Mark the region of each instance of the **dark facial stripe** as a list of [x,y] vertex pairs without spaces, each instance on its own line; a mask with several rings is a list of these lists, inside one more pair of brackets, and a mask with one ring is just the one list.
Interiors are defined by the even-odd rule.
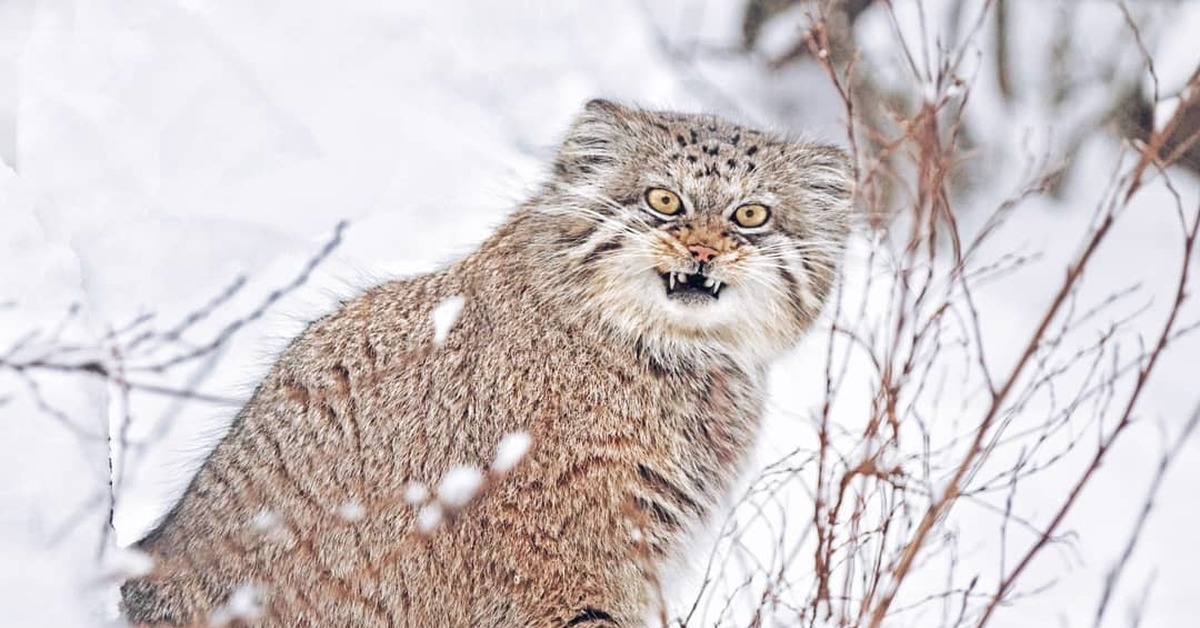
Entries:
[[604,202],[600,203],[589,204],[589,209],[605,217],[611,217],[616,215],[617,211],[610,203]]
[[565,232],[560,235],[558,239],[561,246],[566,247],[576,247],[585,244],[595,233],[601,224],[594,222],[587,225],[584,231],[577,233],[573,233]]
[[703,509],[698,502],[682,489],[665,477],[644,464],[637,464],[637,471],[640,478],[653,490],[663,496],[668,498],[676,505],[681,508],[690,510],[698,515],[703,513]]
[[679,519],[660,503],[651,499],[647,499],[636,495],[633,500],[635,507],[642,511],[647,512],[659,523],[671,529],[676,529],[680,527],[680,523]]
[[623,240],[622,235],[618,234],[601,242],[589,251],[582,260],[582,264],[586,266],[592,265],[601,259],[607,253],[623,247]]
[[799,241],[793,243],[797,250],[796,254],[800,261],[806,273],[811,277],[817,277],[818,275],[814,266],[813,261],[809,253],[805,249],[809,244],[809,239],[807,235],[802,235]]
[[799,280],[789,269],[784,266],[779,266],[779,273],[787,284],[787,293],[789,296],[789,304],[799,313],[803,315],[805,310],[801,296],[801,290]]
[[800,256],[800,261],[804,268],[806,273],[811,277],[816,277],[817,275],[814,268],[812,262],[808,256],[802,253]]

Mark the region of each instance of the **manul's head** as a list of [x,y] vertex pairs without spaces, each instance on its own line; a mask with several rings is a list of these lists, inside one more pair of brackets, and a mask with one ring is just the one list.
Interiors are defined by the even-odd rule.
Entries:
[[690,115],[630,109],[604,100],[590,101],[573,126],[558,155],[549,189],[533,211],[553,215],[554,241],[563,243],[564,289],[571,289],[588,312],[646,345],[668,355],[715,351],[758,360],[769,359],[794,344],[820,311],[832,287],[848,229],[854,180],[850,160],[837,148],[781,139],[708,115]]

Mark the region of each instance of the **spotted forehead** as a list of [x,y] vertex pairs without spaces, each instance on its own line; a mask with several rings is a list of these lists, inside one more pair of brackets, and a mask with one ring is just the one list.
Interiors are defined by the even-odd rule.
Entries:
[[783,144],[758,131],[742,127],[714,117],[660,114],[650,121],[660,136],[655,144],[664,159],[685,178],[690,178],[701,182],[707,179],[721,178],[732,179],[754,175],[758,170],[766,153]]

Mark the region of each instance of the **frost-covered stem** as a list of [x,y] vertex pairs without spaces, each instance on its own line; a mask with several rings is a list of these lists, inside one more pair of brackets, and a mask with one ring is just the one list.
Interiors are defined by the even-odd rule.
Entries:
[[[242,401],[183,388],[172,387],[131,378],[130,373],[160,375],[213,354],[241,330],[264,315],[283,298],[307,283],[315,270],[339,246],[348,223],[342,220],[336,226],[332,236],[290,282],[270,292],[251,312],[228,323],[207,341],[198,345],[182,342],[183,333],[216,311],[238,292],[245,280],[240,278],[210,301],[164,332],[157,332],[144,327],[154,316],[143,314],[126,326],[110,330],[97,344],[109,344],[123,356],[119,364],[105,358],[81,359],[76,355],[95,346],[73,346],[60,343],[58,337],[79,311],[75,306],[49,334],[39,330],[31,331],[0,356],[0,368],[14,373],[29,384],[31,394],[43,411],[54,416],[83,438],[108,440],[108,434],[87,433],[53,410],[43,399],[34,376],[39,372],[67,373],[99,377],[121,388],[163,396],[223,405],[241,406]],[[36,357],[24,359],[18,357],[20,350],[36,339],[46,346]],[[159,360],[137,359],[150,351],[159,349],[176,349],[176,354]],[[126,338],[124,334],[136,332],[135,336]]]
[[1111,207],[1092,234],[1082,251],[1068,267],[1066,276],[1014,366],[1001,386],[993,395],[989,406],[975,431],[970,447],[956,468],[942,495],[934,497],[934,501],[925,512],[912,536],[901,551],[899,559],[892,568],[890,586],[876,605],[869,625],[873,628],[880,626],[889,608],[920,550],[936,524],[942,520],[959,495],[964,480],[973,469],[981,454],[986,450],[985,441],[1015,385],[1036,353],[1050,327],[1085,271],[1089,261],[1116,221]]
[[[950,510],[981,457],[988,449],[985,445],[995,422],[1008,402],[1012,391],[1046,337],[1050,326],[1074,292],[1092,257],[1111,230],[1119,213],[1143,186],[1145,170],[1156,162],[1165,136],[1170,134],[1178,123],[1178,112],[1151,140],[1129,172],[1120,179],[1119,193],[1110,197],[1101,218],[1082,250],[1068,267],[1066,276],[1005,381],[992,395],[992,401],[976,429],[970,447],[956,468],[943,493],[926,510],[910,540],[905,544],[891,572],[890,586],[876,605],[869,626],[880,626],[912,565],[934,527]],[[1181,273],[1174,306],[1145,367],[1140,371],[1131,397],[1118,426],[1100,446],[1093,459],[1096,468],[1111,445],[1130,423],[1133,409],[1158,358],[1170,340],[1177,314],[1184,298],[1188,279],[1187,266],[1192,260],[1198,222],[1194,222],[1186,235],[1184,269]],[[1083,486],[1091,476],[1090,470],[1080,480],[1038,542],[1005,579],[979,625],[983,625],[1026,566],[1045,544],[1072,506]]]
[[[1200,204],[1194,213],[1192,223],[1185,236],[1183,257],[1171,308],[1154,345],[1145,359],[1145,363],[1139,371],[1130,396],[1125,404],[1117,424],[1099,444],[1088,466],[1074,484],[1070,492],[1038,539],[1009,574],[1005,576],[977,625],[983,627],[1019,577],[1052,537],[1100,466],[1106,455],[1121,434],[1133,423],[1135,410],[1152,372],[1172,339],[1179,314],[1186,299],[1197,237],[1200,232]],[[1141,181],[1139,176],[1131,185],[1137,185]]]
[[996,14],[994,24],[994,44],[997,61],[995,65],[996,75],[996,82],[1001,95],[1005,102],[1012,102],[1014,98],[1014,92],[1009,64],[1010,57],[1009,46],[1009,31],[1008,5],[1007,0],[996,0]]
[[1173,444],[1160,458],[1159,463],[1140,512],[1120,557],[1106,577],[1104,589],[1097,610],[1094,621],[1094,628],[1100,627],[1113,592],[1140,538],[1168,470],[1177,459],[1179,452],[1200,423],[1200,405],[1197,405]]
[[338,222],[334,229],[333,235],[317,253],[307,260],[300,273],[289,282],[273,291],[249,314],[230,323],[213,337],[210,342],[202,345],[189,352],[182,353],[155,364],[139,365],[138,370],[161,372],[179,364],[192,361],[220,347],[231,337],[248,324],[259,319],[282,298],[305,284],[319,265],[328,258],[341,243],[345,231],[349,223],[343,220]]
[[[116,380],[119,392],[120,418],[116,431],[113,431],[111,418],[106,414],[105,419],[107,470],[106,517],[97,552],[97,559],[102,558],[115,531],[115,512],[123,478],[128,445],[128,435],[132,420],[130,413],[130,386],[124,379],[123,357],[119,348],[113,347],[114,372],[119,376]],[[116,464],[116,452],[119,447],[121,451],[120,464]]]

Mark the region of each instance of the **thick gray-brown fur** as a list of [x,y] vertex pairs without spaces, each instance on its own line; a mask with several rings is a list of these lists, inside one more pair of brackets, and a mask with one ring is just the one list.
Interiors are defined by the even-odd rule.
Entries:
[[[644,623],[663,570],[689,533],[726,493],[752,445],[762,410],[766,366],[800,339],[829,295],[848,227],[853,178],[846,155],[835,148],[780,139],[709,116],[645,111],[593,100],[568,133],[546,184],[471,255],[438,272],[374,287],[313,324],[285,350],[165,521],[137,546],[156,559],[154,572],[123,585],[123,610],[140,624],[208,625],[236,591],[252,586],[263,602],[259,623],[284,626],[636,626]],[[417,508],[403,500],[410,482],[434,487],[454,465],[488,467],[503,436],[526,431],[534,444],[509,474],[492,474],[482,494],[428,535],[416,530]],[[704,294],[668,295],[668,273],[698,272],[720,282],[719,299]],[[442,344],[435,343],[431,312],[456,294],[466,299],[459,317]],[[772,214],[764,226],[745,230],[731,220],[731,212],[748,202],[767,206]],[[647,206],[646,190],[668,188],[681,198],[682,211],[671,219]],[[701,268],[695,250],[718,253]]]

